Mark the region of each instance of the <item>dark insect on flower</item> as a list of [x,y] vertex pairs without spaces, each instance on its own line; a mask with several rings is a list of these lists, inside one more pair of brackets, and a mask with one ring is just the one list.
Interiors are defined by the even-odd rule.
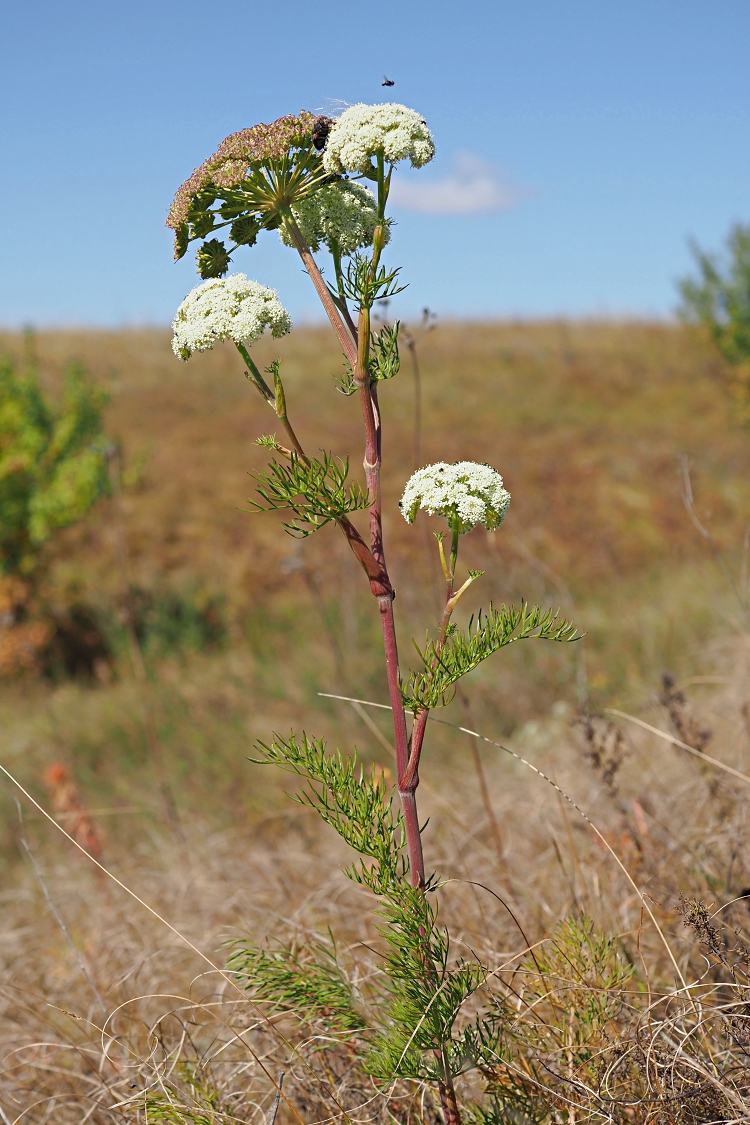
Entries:
[[381,85],[385,87],[391,87],[395,85],[395,81],[388,79],[384,74]]
[[167,225],[174,230],[178,229],[184,220],[193,217],[190,213],[197,204],[197,210],[204,210],[226,190],[243,183],[251,169],[270,161],[283,160],[288,157],[291,149],[308,151],[313,127],[320,118],[303,110],[299,115],[287,115],[269,124],[262,123],[247,129],[240,130],[224,139],[216,152],[198,167],[178,190],[169,211]]
[[312,130],[312,144],[317,151],[321,151],[324,147],[333,123],[332,119],[324,116],[319,116],[314,123]]

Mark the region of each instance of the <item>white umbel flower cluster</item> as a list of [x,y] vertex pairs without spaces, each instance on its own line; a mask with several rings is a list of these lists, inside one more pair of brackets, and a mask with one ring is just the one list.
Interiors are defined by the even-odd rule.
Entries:
[[502,475],[488,465],[465,461],[450,463],[439,462],[418,470],[407,482],[400,504],[402,514],[408,523],[413,523],[418,510],[422,509],[431,515],[442,515],[451,523],[455,513],[459,520],[459,529],[462,534],[469,531],[477,524],[482,523],[490,532],[500,526],[508,509],[511,498],[509,492],[504,488]]
[[412,166],[419,169],[434,157],[435,148],[432,136],[425,122],[417,112],[397,103],[388,103],[371,105],[360,103],[347,109],[332,125],[326,144],[323,157],[324,168],[333,174],[348,171],[363,174],[372,168],[372,157],[382,152],[386,163],[393,164],[408,158]]
[[172,325],[174,334],[172,344],[173,351],[180,359],[187,360],[193,353],[212,349],[216,343],[225,340],[246,344],[253,343],[268,326],[273,336],[279,338],[291,330],[291,319],[279,301],[276,291],[247,278],[244,274],[239,273],[222,278],[209,279],[192,290],[180,305]]
[[[371,245],[375,229],[378,224],[377,205],[374,195],[368,188],[358,183],[344,180],[323,186],[306,198],[293,205],[292,212],[305,241],[313,252],[317,251],[322,243],[331,250],[334,243],[343,256],[350,255],[361,247]],[[282,225],[279,229],[282,242],[289,247],[295,245]],[[388,243],[390,235],[386,226],[384,243]]]

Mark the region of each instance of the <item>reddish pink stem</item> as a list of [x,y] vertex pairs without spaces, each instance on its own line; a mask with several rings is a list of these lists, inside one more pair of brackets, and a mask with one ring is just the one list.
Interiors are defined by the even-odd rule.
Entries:
[[[410,786],[415,778],[418,785],[418,770],[429,711],[425,709],[416,715],[411,737],[408,762],[403,775],[403,782],[404,786]],[[451,564],[449,576],[446,576],[446,601],[439,635],[435,651],[435,656],[430,669],[430,679],[434,673],[447,633],[453,610],[452,601],[454,593],[455,569],[455,562],[457,554],[458,533],[456,529],[453,536],[453,546],[451,554]]]
[[417,772],[405,783],[409,754],[409,745],[405,711],[401,694],[396,635],[392,596],[385,595],[378,598],[383,632],[387,677],[393,717],[397,764],[397,784],[404,820],[404,825],[410,864],[411,879],[414,886],[423,886],[425,881],[424,861],[415,792],[419,781]]
[[[423,887],[425,881],[424,862],[415,793],[419,777],[415,770],[405,785],[409,756],[409,744],[404,706],[401,694],[395,622],[393,611],[393,593],[378,597],[385,652],[387,677],[393,717],[397,762],[397,785],[403,813],[412,884]],[[363,463],[370,502],[370,549],[373,557],[387,574],[382,531],[381,470],[381,421],[376,392],[369,370],[370,317],[368,308],[362,307],[359,312],[357,361],[354,370],[354,382],[358,386],[365,430],[365,451]]]
[[302,260],[342,347],[350,366],[354,368],[357,357],[357,348],[334,302],[311,252],[304,240],[298,226],[290,215],[285,217],[285,225]]
[[[369,308],[360,308],[358,331],[348,330],[293,217],[287,214],[285,224],[319,296],[353,371],[354,381],[359,388],[365,431],[364,469],[370,504],[370,544],[369,549],[347,517],[338,521],[355,555],[367,574],[373,594],[377,597],[383,633],[387,677],[393,717],[397,762],[398,788],[402,808],[412,884],[423,887],[425,880],[424,863],[415,793],[418,783],[416,768],[407,775],[409,760],[409,741],[401,690],[393,602],[394,594],[386,567],[382,531],[380,473],[381,461],[381,422],[376,390],[372,383],[369,369],[370,319]],[[376,232],[372,269],[377,268],[377,260],[382,243]]]

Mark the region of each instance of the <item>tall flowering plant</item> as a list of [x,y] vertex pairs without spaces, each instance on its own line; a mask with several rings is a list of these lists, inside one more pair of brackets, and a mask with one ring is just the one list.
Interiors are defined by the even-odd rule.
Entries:
[[[482,1015],[464,1016],[467,1001],[485,984],[482,966],[451,955],[448,935],[438,927],[434,895],[441,881],[426,872],[416,794],[429,711],[449,703],[459,680],[502,647],[522,639],[574,640],[575,628],[552,612],[525,605],[478,610],[463,630],[452,620],[456,605],[482,573],[472,570],[461,584],[457,569],[460,538],[479,524],[492,532],[501,526],[511,500],[499,471],[476,461],[434,464],[418,470],[405,485],[400,510],[410,524],[420,509],[445,521],[448,529],[435,535],[445,586],[445,604],[438,630],[420,652],[420,666],[403,676],[399,666],[393,592],[383,535],[381,490],[382,418],[379,403],[380,386],[399,372],[399,322],[374,327],[373,308],[402,290],[398,270],[382,263],[391,232],[387,209],[393,173],[405,160],[418,169],[433,159],[435,148],[430,130],[418,112],[396,103],[351,106],[336,120],[303,112],[232,134],[180,187],[168,215],[178,259],[197,241],[197,266],[204,281],[181,304],[174,321],[174,352],[182,361],[225,340],[234,342],[251,380],[284,431],[258,439],[272,454],[267,470],[258,474],[254,511],[288,511],[287,532],[303,538],[331,523],[343,534],[370,587],[380,619],[397,758],[397,808],[382,776],[359,768],[355,757],[328,752],[322,740],[295,734],[259,745],[258,762],[275,764],[305,780],[296,800],[313,807],[361,856],[346,872],[380,899],[387,950],[383,958],[387,989],[355,991],[337,960],[332,966],[325,953],[303,965],[291,950],[269,953],[246,942],[235,943],[229,964],[257,998],[280,1004],[302,991],[307,1023],[322,1023],[330,1035],[341,1037],[375,1081],[405,1080],[437,1087],[446,1125],[461,1120],[456,1078],[475,1067],[490,1075],[499,1058],[503,1019],[500,1004],[492,1002]],[[291,331],[291,321],[274,291],[228,268],[238,250],[254,245],[262,230],[278,230],[282,243],[298,252],[342,349],[347,369],[339,389],[360,401],[364,435],[363,482],[350,479],[348,459],[326,452],[318,458],[305,451],[292,424],[278,360],[261,374],[251,355],[251,346],[267,328],[277,338]],[[314,255],[329,252],[335,281],[327,285]],[[367,512],[364,531],[351,517]]]

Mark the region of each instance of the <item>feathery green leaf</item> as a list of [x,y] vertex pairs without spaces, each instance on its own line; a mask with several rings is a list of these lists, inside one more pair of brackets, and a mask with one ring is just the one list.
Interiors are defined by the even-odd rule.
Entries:
[[328,1030],[335,1032],[355,1032],[365,1030],[366,1024],[356,1007],[353,989],[343,972],[335,949],[317,941],[302,949],[285,947],[280,942],[272,949],[258,947],[245,938],[227,943],[232,951],[227,962],[227,971],[257,999],[271,1002],[275,1011],[282,1010],[297,1017],[305,1025],[319,1019]]
[[284,525],[289,534],[303,539],[327,524],[355,511],[366,509],[370,502],[368,494],[357,481],[347,485],[349,462],[324,452],[322,459],[311,459],[308,463],[293,453],[289,464],[272,461],[268,471],[252,474],[258,485],[257,491],[260,501],[250,501],[252,512],[290,510],[295,518]]
[[303,732],[300,740],[291,732],[287,740],[276,735],[270,744],[256,743],[263,756],[249,759],[258,764],[272,764],[306,779],[307,785],[291,799],[315,810],[324,822],[328,824],[360,855],[373,862],[355,864],[344,870],[348,877],[380,894],[393,884],[404,880],[408,871],[403,852],[402,814],[393,815],[393,794],[389,794],[384,774],[375,770],[368,772],[358,763],[356,754],[345,759],[338,750],[329,755],[324,739],[311,739]]
[[402,688],[402,697],[407,708],[416,712],[446,705],[452,699],[451,686],[501,648],[520,640],[533,639],[567,642],[580,639],[575,626],[550,609],[544,611],[539,607],[522,602],[520,607],[502,605],[499,610],[492,607],[486,615],[481,611],[470,619],[467,629],[463,632],[453,623],[448,630],[441,648],[437,641],[428,639],[423,649],[415,646],[424,666],[424,670],[411,672]]

